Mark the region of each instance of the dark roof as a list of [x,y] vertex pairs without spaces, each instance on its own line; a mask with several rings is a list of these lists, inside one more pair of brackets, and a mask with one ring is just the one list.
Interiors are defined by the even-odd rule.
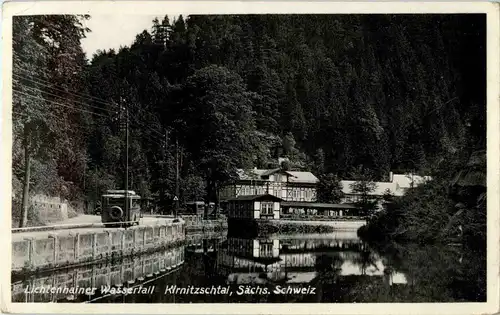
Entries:
[[236,197],[228,200],[229,201],[253,201],[266,200],[280,201],[284,200],[280,198],[270,194],[264,194],[262,195],[245,195]]
[[281,203],[281,206],[290,207],[300,207],[312,209],[355,209],[357,208],[353,205],[349,204],[336,204],[324,203],[304,202],[285,201]]

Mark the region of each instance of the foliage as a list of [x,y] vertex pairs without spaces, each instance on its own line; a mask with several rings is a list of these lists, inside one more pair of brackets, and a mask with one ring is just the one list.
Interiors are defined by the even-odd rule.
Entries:
[[317,190],[317,198],[319,202],[330,203],[340,203],[340,202],[344,195],[342,191],[342,186],[338,177],[331,173],[319,176],[319,184]]
[[389,188],[384,191],[383,200],[387,202],[391,202],[394,201],[394,196],[390,189]]
[[370,194],[377,189],[377,185],[373,179],[373,172],[364,168],[361,164],[360,166],[356,167],[351,174],[351,177],[356,181],[350,185],[351,191],[359,196],[359,198],[356,203],[357,207],[361,208],[361,215],[369,215],[373,213],[379,200]]
[[[23,179],[22,202],[14,202],[13,213],[21,211],[19,226],[25,226],[28,222],[29,195],[34,191],[53,194],[57,191],[61,195],[67,194],[68,187],[81,180],[80,170],[85,163],[83,158],[85,147],[82,143],[83,133],[74,127],[74,123],[80,123],[83,117],[78,114],[77,105],[73,96],[68,95],[67,90],[79,85],[84,64],[84,55],[80,46],[80,39],[84,37],[87,30],[80,22],[89,17],[68,15],[50,16],[18,16],[13,19],[13,129],[13,175]],[[19,192],[14,191],[14,197],[21,196]]]
[[[359,231],[362,236],[372,239],[389,239],[427,244],[432,243],[461,243],[473,250],[484,250],[486,245],[486,186],[484,177],[486,166],[485,151],[474,151],[468,159],[461,157],[449,161],[453,168],[443,173],[441,178],[437,178],[417,187],[411,189],[393,205],[389,206],[387,210],[377,215],[371,219],[368,225]],[[479,180],[482,176],[483,180]]]
[[250,139],[251,132],[254,128],[253,114],[251,110],[254,97],[253,93],[247,92],[239,76],[222,67],[214,66],[209,66],[198,71],[188,78],[181,91],[183,97],[180,102],[180,107],[178,119],[184,122],[189,120],[190,124],[182,124],[177,130],[182,136],[184,146],[190,154],[196,168],[203,176],[207,183],[207,200],[213,200],[217,187],[237,177],[236,171],[238,167],[251,165],[253,148]]

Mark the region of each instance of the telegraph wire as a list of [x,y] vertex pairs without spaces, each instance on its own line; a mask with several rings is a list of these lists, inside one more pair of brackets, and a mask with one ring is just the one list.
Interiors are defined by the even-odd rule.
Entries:
[[[82,96],[65,91],[42,83],[36,82],[36,80],[33,80],[26,78],[28,80],[46,87],[61,91],[61,92],[76,96],[84,99],[86,99]],[[118,114],[118,111],[113,111],[103,108],[96,106],[90,105],[82,101],[78,101],[76,100],[74,101],[88,107],[109,112],[109,113]],[[146,128],[162,137],[163,137],[163,134],[159,131],[143,123],[138,122],[140,121],[135,120],[135,123],[139,124],[144,128]],[[63,96],[59,96],[50,92],[44,91],[37,88],[24,86],[26,87],[26,88],[48,94],[56,97],[63,98],[65,98]],[[97,102],[103,104],[108,105],[112,105],[112,103],[106,103],[101,101]],[[25,77],[15,74],[14,75],[24,78]],[[93,100],[89,98],[85,98],[88,100],[92,101]],[[119,106],[118,104],[114,104],[115,106]]]
[[[104,111],[115,114],[118,114],[118,112],[116,111],[109,110],[101,107],[90,105],[82,101],[76,100],[71,100],[74,102],[79,103],[87,107],[95,109]],[[60,98],[64,100],[64,96],[62,96],[36,88],[32,87],[24,86],[26,88],[32,90],[50,95],[56,97]]]
[[104,117],[110,117],[109,115],[105,115],[82,109],[67,105],[56,102],[52,100],[47,100],[43,98],[37,97],[28,93],[23,92],[15,89],[13,89],[14,92],[39,100],[49,103],[56,106],[59,106],[72,109],[76,111],[78,111],[92,114],[97,116]]
[[[14,92],[24,95],[31,98],[44,101],[53,105],[68,108],[80,112],[89,113],[98,116],[108,118],[114,118],[109,115],[101,114],[83,109],[68,105],[62,104],[53,100],[49,100],[42,98],[36,96],[31,94],[20,91],[16,89],[13,89]],[[154,138],[162,142],[165,142],[164,135],[157,130],[152,127],[140,122],[134,118],[133,119],[132,124],[138,126],[156,134]],[[80,103],[91,108],[95,108],[99,110],[110,111],[98,107],[92,106],[80,101]],[[35,88],[27,87],[30,89],[44,93],[52,94]],[[118,112],[112,112],[110,113],[118,114]],[[152,136],[154,135],[149,135]]]
[[65,90],[61,88],[53,86],[50,82],[40,79],[35,79],[29,78],[23,75],[13,73],[13,76],[20,78],[45,87],[61,92],[78,97],[84,99],[90,100],[104,105],[113,105],[118,106],[117,104],[109,103],[111,102],[106,102],[105,100],[86,94],[80,94],[76,92],[73,90]]

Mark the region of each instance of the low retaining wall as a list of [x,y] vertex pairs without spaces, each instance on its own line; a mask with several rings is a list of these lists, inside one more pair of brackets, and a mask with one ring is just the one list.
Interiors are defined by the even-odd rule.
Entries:
[[77,233],[69,232],[49,232],[47,238],[26,238],[12,241],[12,272],[23,273],[72,266],[96,261],[142,253],[181,242],[185,240],[185,230],[184,221],[169,223],[147,226],[137,226],[126,229],[121,228],[92,230]]

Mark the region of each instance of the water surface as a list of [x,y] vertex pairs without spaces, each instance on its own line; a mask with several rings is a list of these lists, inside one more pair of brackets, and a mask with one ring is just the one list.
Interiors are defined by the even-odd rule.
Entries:
[[[308,303],[321,302],[327,303],[358,302],[426,302],[485,301],[485,257],[473,253],[467,254],[458,246],[427,246],[387,244],[369,246],[358,238],[355,231],[339,231],[334,233],[322,234],[273,235],[253,238],[227,237],[221,234],[193,237],[187,245],[133,258],[128,258],[103,265],[97,265],[37,275],[13,282],[13,300],[21,302],[42,302],[149,303],[236,303],[261,302],[277,303],[294,302]],[[30,287],[51,286],[93,287],[98,288],[93,294],[70,294],[64,293],[49,294],[27,293]],[[109,294],[112,287],[119,291],[130,287],[130,294]]]

